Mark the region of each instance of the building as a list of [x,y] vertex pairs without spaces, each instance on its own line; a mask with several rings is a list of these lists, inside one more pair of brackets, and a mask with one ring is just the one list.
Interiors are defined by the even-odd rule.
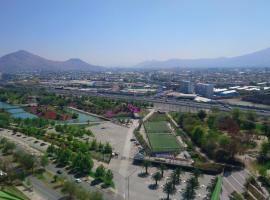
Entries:
[[198,96],[195,94],[189,94],[174,92],[169,92],[171,93],[167,93],[167,97],[171,98],[169,97],[180,99],[188,99],[193,100]]
[[213,84],[210,84],[198,83],[195,88],[195,90],[196,94],[197,94],[204,97],[208,97],[208,98],[212,97],[214,92],[214,88]]
[[189,81],[184,81],[184,80],[180,82],[180,92],[183,93],[188,94],[192,94],[194,92],[194,88],[193,84]]

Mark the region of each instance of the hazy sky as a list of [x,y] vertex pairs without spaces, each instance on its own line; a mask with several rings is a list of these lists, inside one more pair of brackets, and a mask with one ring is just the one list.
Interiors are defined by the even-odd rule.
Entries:
[[0,0],[0,56],[21,49],[26,50],[51,59],[64,60],[73,57],[77,57],[94,64],[107,65],[131,65],[142,61],[151,59],[162,60],[173,58],[195,58],[229,56],[239,55],[265,48],[270,46],[270,0],[181,0],[95,0]]

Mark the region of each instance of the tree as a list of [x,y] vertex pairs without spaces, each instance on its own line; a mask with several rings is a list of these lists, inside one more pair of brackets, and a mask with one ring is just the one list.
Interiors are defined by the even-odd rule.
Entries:
[[201,121],[205,121],[204,120],[207,115],[205,111],[204,110],[200,110],[197,114],[197,115],[200,119]]
[[104,153],[107,154],[111,154],[112,153],[112,149],[111,145],[107,142],[105,145],[104,149]]
[[75,198],[76,190],[76,186],[74,182],[66,181],[63,186],[62,188],[62,192],[65,194],[67,194],[69,199],[72,200]]
[[210,184],[208,185],[206,189],[208,193],[209,198],[212,194],[215,188],[218,178],[216,176],[215,178],[211,180]]
[[5,154],[13,153],[11,152],[14,150],[16,146],[14,143],[7,141],[6,142],[4,145],[2,152]]
[[150,162],[148,160],[144,160],[143,165],[145,169],[145,174],[148,174],[148,167],[150,166]]
[[164,170],[166,170],[166,166],[163,164],[161,164],[160,167],[161,175],[163,179],[164,174]]
[[180,176],[182,173],[181,168],[176,168],[174,171],[176,175],[177,179],[177,184],[181,183],[180,182]]
[[97,142],[96,139],[93,139],[91,143],[90,148],[92,150],[96,150],[98,145],[97,146]]
[[72,167],[80,173],[84,174],[85,173],[89,173],[91,170],[94,164],[92,159],[89,154],[86,154],[78,153],[75,157],[72,162]]
[[45,155],[41,157],[40,163],[43,168],[47,166],[49,164],[49,160],[47,155]]
[[268,137],[269,140],[270,138],[270,127],[269,123],[265,122],[264,122],[261,127],[261,131],[262,131],[264,135]]
[[230,200],[244,200],[244,199],[241,194],[235,191],[233,192],[232,192],[230,196],[229,195]]
[[195,177],[190,178],[187,183],[185,191],[182,196],[184,200],[191,200],[195,198],[196,192],[195,194],[195,189],[199,188],[198,187],[198,177],[194,176]]
[[175,172],[176,171],[173,171],[170,176],[170,181],[173,185],[174,188],[177,183],[177,176]]
[[255,129],[256,127],[256,126],[255,122],[248,120],[244,120],[242,126],[243,129],[246,130],[251,131]]
[[107,171],[105,175],[105,182],[107,185],[111,185],[113,181],[113,174],[111,170],[110,169],[108,170]]
[[160,172],[159,171],[157,172],[152,175],[152,178],[155,182],[156,187],[158,184],[158,180],[159,182],[162,178],[162,176]]
[[254,123],[257,119],[257,117],[256,113],[255,113],[252,111],[248,111],[246,114],[246,119],[249,121],[253,121]]
[[95,174],[95,177],[98,179],[102,179],[100,178],[104,177],[105,173],[105,169],[103,165],[101,163],[101,165],[97,167]]
[[192,134],[192,138],[195,143],[199,146],[201,146],[203,143],[203,141],[205,137],[205,131],[202,126],[197,126],[193,129]]
[[241,122],[240,118],[241,114],[241,112],[239,108],[233,108],[231,114],[232,112],[232,116],[233,120],[235,120],[238,124],[239,126]]
[[103,198],[102,193],[98,192],[92,192],[87,196],[89,197],[88,200],[103,200]]
[[165,199],[169,200],[170,195],[171,195],[175,194],[176,190],[176,189],[173,184],[172,182],[166,182],[163,188],[163,192],[167,194],[167,198]]

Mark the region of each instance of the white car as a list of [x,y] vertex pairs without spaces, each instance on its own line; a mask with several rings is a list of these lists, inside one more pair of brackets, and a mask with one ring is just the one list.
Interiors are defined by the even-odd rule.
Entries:
[[82,181],[82,180],[78,178],[76,179],[75,180],[76,183],[81,183]]

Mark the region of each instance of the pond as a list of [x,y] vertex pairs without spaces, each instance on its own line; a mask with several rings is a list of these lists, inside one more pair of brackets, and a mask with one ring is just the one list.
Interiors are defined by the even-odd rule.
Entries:
[[66,108],[67,111],[71,113],[75,113],[78,114],[78,118],[77,119],[73,119],[65,121],[65,122],[70,123],[79,123],[96,122],[100,122],[104,121],[104,120],[98,117],[87,113],[72,109],[73,108]]
[[29,118],[31,119],[36,118],[38,117],[30,113],[25,111],[24,109],[19,106],[16,106],[3,102],[0,101],[0,109],[4,109],[6,112],[10,113],[12,117],[16,118],[20,118],[24,119]]

